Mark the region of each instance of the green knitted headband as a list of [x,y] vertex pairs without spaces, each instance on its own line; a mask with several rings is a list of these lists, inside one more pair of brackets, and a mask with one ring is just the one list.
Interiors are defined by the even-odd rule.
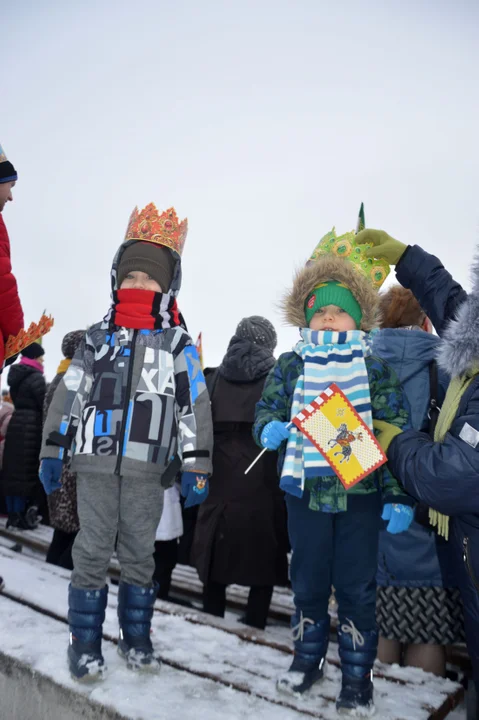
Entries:
[[305,314],[308,325],[316,312],[323,307],[330,305],[335,305],[341,308],[351,316],[359,329],[362,318],[362,311],[359,304],[349,289],[341,283],[336,281],[331,281],[319,284],[308,297],[305,304]]

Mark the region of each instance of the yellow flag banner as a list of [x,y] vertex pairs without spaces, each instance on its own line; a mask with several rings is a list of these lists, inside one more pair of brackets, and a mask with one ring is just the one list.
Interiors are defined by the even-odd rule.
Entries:
[[327,460],[346,490],[359,483],[362,479],[387,462],[387,457],[383,452],[374,435],[337,385],[332,384],[311,403],[298,413],[292,421],[296,426],[317,448]]

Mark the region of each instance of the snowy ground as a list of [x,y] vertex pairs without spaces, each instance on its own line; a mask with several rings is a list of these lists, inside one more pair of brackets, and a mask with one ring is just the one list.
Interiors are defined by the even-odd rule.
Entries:
[[[183,671],[165,664],[159,676],[138,676],[126,669],[112,642],[105,642],[104,651],[109,671],[104,682],[97,686],[86,688],[77,685],[71,680],[66,667],[67,628],[64,624],[0,596],[0,649],[10,655],[27,662],[36,670],[67,686],[88,694],[93,700],[112,706],[134,720],[169,720],[173,714],[182,720],[206,720],[246,718],[260,716],[265,720],[298,720],[308,714],[330,720],[337,718],[333,702],[338,690],[340,677],[339,669],[332,663],[337,657],[336,646],[331,647],[325,681],[303,698],[287,700],[289,707],[278,705],[284,699],[275,690],[275,680],[288,666],[291,656],[274,648],[247,642],[218,628],[194,624],[183,618],[156,611],[153,622],[153,639],[165,660],[183,666]],[[377,677],[375,682],[377,715],[382,720],[426,720],[430,713],[428,706],[437,708],[445,698],[446,693],[454,691],[456,685],[414,669],[388,668],[388,675],[406,681],[407,685],[399,684]],[[68,572],[0,547],[0,566],[6,581],[5,591],[42,607],[62,617],[66,617]],[[117,634],[116,589],[111,587],[104,631],[114,638]],[[278,627],[257,635],[285,644],[290,643],[287,628]],[[218,675],[223,684],[197,675],[203,673]],[[246,693],[226,686],[229,682],[242,687]],[[448,716],[457,720],[466,718],[463,712]],[[385,669],[378,665],[378,673]]]

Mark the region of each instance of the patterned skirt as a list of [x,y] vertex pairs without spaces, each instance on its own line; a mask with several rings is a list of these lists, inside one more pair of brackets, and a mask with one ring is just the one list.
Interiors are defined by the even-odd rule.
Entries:
[[377,588],[377,618],[380,635],[387,639],[394,639],[406,644],[423,643],[447,645],[465,641],[462,602],[459,590],[439,587],[425,587],[415,588],[390,586]]

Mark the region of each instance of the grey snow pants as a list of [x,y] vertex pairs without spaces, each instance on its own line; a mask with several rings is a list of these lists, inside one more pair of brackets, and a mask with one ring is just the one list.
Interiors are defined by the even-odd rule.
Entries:
[[153,556],[156,532],[162,515],[164,490],[161,485],[160,476],[153,478],[147,475],[143,478],[114,475],[77,473],[77,495],[80,529],[73,546],[72,555],[74,568],[71,578],[72,587],[83,589],[99,589],[105,586],[108,567],[117,541],[116,550],[121,569],[121,580],[129,584],[151,588],[155,565]]

